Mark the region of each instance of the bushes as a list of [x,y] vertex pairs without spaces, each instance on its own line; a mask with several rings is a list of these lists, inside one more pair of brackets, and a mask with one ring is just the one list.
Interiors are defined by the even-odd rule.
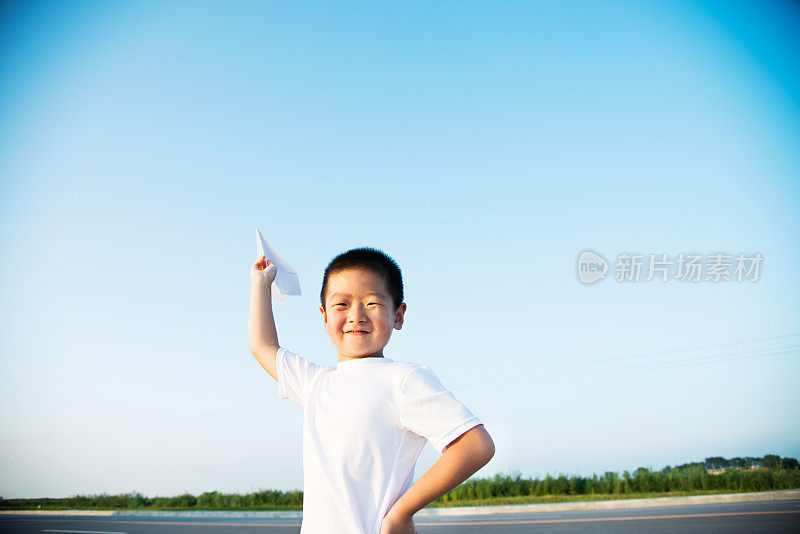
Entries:
[[638,469],[632,474],[626,471],[620,476],[615,472],[607,472],[600,476],[585,477],[560,475],[556,477],[548,475],[543,478],[522,478],[517,471],[512,475],[496,474],[493,478],[479,479],[469,479],[437,501],[450,503],[490,497],[596,495],[628,495],[648,493],[687,492],[705,490],[715,490],[740,492],[791,489],[800,488],[800,470],[790,469],[756,470],[730,470],[718,475],[709,474],[700,462],[656,471],[643,467]]
[[23,509],[37,509],[40,505],[42,509],[108,509],[121,510],[132,509],[172,510],[301,510],[303,495],[302,491],[293,491],[283,492],[275,490],[261,490],[257,492],[243,495],[237,494],[225,494],[214,491],[204,493],[197,497],[187,493],[172,497],[160,497],[148,498],[137,492],[118,495],[99,494],[85,496],[81,495],[60,499],[47,498],[43,499],[0,499],[0,510]]

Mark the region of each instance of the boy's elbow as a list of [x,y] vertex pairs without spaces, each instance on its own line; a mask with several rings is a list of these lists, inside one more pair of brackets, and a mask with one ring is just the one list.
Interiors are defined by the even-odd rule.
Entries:
[[475,430],[474,435],[475,439],[474,446],[474,450],[476,451],[482,466],[487,464],[493,457],[495,453],[495,445],[493,440],[482,424],[474,429]]
[[470,457],[472,462],[477,465],[477,469],[479,469],[488,463],[493,457],[495,453],[495,444],[491,437],[482,424],[474,427],[454,440],[445,448],[444,453],[454,445],[458,444],[463,453]]
[[484,439],[483,449],[484,453],[484,465],[490,461],[493,457],[495,453],[495,446],[494,442],[489,434],[484,430],[485,434]]

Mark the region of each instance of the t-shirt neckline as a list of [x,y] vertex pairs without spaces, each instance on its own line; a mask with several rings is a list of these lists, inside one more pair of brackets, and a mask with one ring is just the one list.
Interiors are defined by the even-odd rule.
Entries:
[[379,362],[394,361],[389,358],[384,356],[382,357],[373,357],[357,358],[349,360],[337,362],[337,368],[350,367],[361,364],[361,362],[366,362],[370,361]]

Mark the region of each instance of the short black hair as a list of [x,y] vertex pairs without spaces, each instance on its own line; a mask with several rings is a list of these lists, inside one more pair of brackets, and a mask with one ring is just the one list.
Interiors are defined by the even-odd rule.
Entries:
[[371,247],[361,247],[348,250],[338,255],[330,261],[324,273],[320,295],[321,303],[324,309],[329,278],[334,274],[351,269],[361,269],[368,270],[374,273],[384,281],[393,303],[394,311],[398,309],[404,298],[403,286],[401,270],[395,261],[382,251]]

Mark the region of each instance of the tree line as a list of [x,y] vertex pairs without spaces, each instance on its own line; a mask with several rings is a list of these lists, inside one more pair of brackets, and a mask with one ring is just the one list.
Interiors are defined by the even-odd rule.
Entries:
[[752,457],[736,457],[729,459],[722,457],[710,457],[705,459],[704,466],[708,469],[725,469],[729,468],[736,469],[759,468],[774,469],[786,469],[795,470],[800,469],[800,464],[797,459],[791,458],[782,458],[778,455],[771,454],[766,455],[762,458]]
[[[719,463],[694,462],[674,467],[668,466],[658,471],[641,467],[632,472],[625,471],[621,474],[612,472],[587,477],[562,475],[556,476],[549,475],[543,478],[523,478],[519,472],[509,475],[498,474],[489,479],[470,479],[438,500],[444,503],[454,503],[489,499],[501,497],[544,496],[595,496],[606,495],[611,497],[626,495],[707,492],[747,492],[792,489],[800,489],[800,469],[779,467],[754,470],[728,469],[721,473],[710,473]],[[766,467],[761,462],[753,467]]]
[[[487,478],[471,478],[434,502],[432,506],[471,504],[507,498],[511,502],[517,502],[521,499],[549,496],[594,498],[662,494],[681,492],[746,492],[791,489],[800,489],[800,470],[797,459],[767,455],[761,458],[737,458],[709,457],[703,462],[688,463],[673,467],[667,466],[660,470],[641,467],[632,472],[606,472],[602,475],[583,476],[565,475],[523,478],[519,471],[508,475],[500,474]],[[215,491],[202,493],[198,497],[188,493],[172,497],[146,497],[137,492],[118,495],[80,495],[64,498],[4,499],[0,496],[0,510],[27,509],[186,510],[302,510],[303,491],[260,490],[249,494],[228,494]],[[726,469],[723,473],[712,474],[708,470]]]

